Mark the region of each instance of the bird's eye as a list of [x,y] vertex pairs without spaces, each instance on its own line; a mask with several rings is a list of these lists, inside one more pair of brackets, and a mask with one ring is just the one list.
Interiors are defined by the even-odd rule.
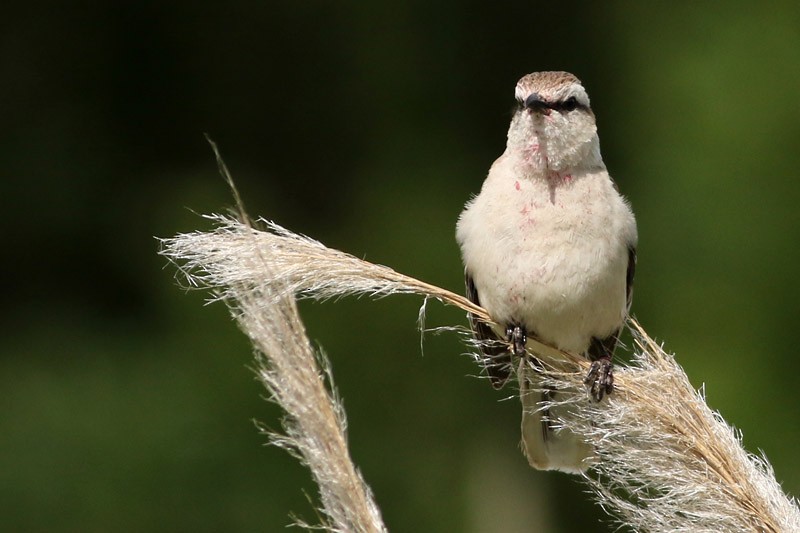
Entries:
[[576,97],[572,96],[567,99],[560,104],[559,108],[565,111],[572,111],[576,109],[579,105]]

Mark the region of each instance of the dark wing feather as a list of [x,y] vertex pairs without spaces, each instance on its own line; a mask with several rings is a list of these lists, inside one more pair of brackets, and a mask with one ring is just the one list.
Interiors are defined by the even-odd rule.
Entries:
[[[595,361],[602,358],[611,358],[616,348],[622,327],[611,335],[603,339],[593,338],[590,346],[588,350],[588,356],[590,360]],[[628,246],[628,263],[626,275],[626,290],[627,308],[629,311],[632,301],[633,283],[637,258],[635,246]]]
[[637,259],[637,254],[635,246],[628,246],[628,264],[626,276],[626,283],[627,307],[629,311],[632,302],[633,284]]
[[[511,357],[508,351],[507,344],[502,341],[488,324],[472,314],[468,313],[469,320],[474,337],[479,343],[480,348],[485,357],[484,362],[487,373],[494,388],[499,389],[508,381],[511,371]],[[468,299],[476,305],[481,305],[477,289],[472,278],[469,273],[465,271],[466,293]]]

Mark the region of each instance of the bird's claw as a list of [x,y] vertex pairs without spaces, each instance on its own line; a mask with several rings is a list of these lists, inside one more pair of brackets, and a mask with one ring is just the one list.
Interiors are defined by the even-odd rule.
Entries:
[[506,328],[507,341],[512,344],[514,356],[522,357],[525,353],[525,349],[527,341],[527,334],[525,326],[515,325],[508,325]]
[[602,400],[604,396],[609,395],[613,391],[614,385],[613,366],[610,358],[604,357],[592,362],[586,377],[583,383],[588,387],[591,398],[598,402]]

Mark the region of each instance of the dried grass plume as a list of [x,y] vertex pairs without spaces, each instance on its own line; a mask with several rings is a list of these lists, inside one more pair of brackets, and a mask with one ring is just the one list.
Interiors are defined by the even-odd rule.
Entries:
[[[705,403],[703,395],[692,387],[682,368],[634,321],[630,321],[636,345],[632,364],[616,368],[616,391],[602,403],[590,402],[582,381],[588,364],[581,357],[560,351],[531,339],[528,347],[549,369],[544,386],[559,389],[558,402],[579,404],[572,418],[555,421],[585,438],[596,450],[593,465],[584,477],[602,508],[630,530],[654,532],[800,532],[800,513],[796,501],[784,495],[766,459],[746,453],[736,432]],[[326,528],[335,531],[385,531],[378,507],[348,454],[344,412],[326,382],[327,370],[311,347],[296,308],[295,297],[324,299],[350,295],[386,296],[405,292],[435,299],[491,321],[486,312],[459,295],[333,249],[267,221],[259,221],[264,230],[232,217],[213,215],[214,231],[189,233],[162,240],[162,253],[177,266],[186,285],[210,290],[227,304],[256,349],[257,373],[274,400],[286,411],[285,435],[271,437],[273,442],[295,452],[309,467],[319,488]]]

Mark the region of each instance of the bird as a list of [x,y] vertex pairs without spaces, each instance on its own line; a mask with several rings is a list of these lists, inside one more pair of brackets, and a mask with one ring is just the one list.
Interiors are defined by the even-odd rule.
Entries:
[[518,361],[529,361],[517,369],[522,405],[522,448],[532,468],[580,474],[592,464],[593,449],[573,432],[554,423],[567,407],[547,407],[557,393],[542,386],[542,364],[525,351],[529,335],[558,349],[582,355],[592,362],[585,381],[590,397],[598,402],[613,391],[612,357],[630,310],[638,239],[637,226],[632,209],[609,174],[601,156],[595,116],[586,90],[576,75],[559,71],[543,71],[524,75],[515,86],[516,105],[508,131],[505,151],[491,166],[479,193],[467,202],[457,221],[456,234],[465,268],[467,298],[487,311],[494,325],[469,315],[472,332],[481,349],[487,375],[495,389],[508,382]]

